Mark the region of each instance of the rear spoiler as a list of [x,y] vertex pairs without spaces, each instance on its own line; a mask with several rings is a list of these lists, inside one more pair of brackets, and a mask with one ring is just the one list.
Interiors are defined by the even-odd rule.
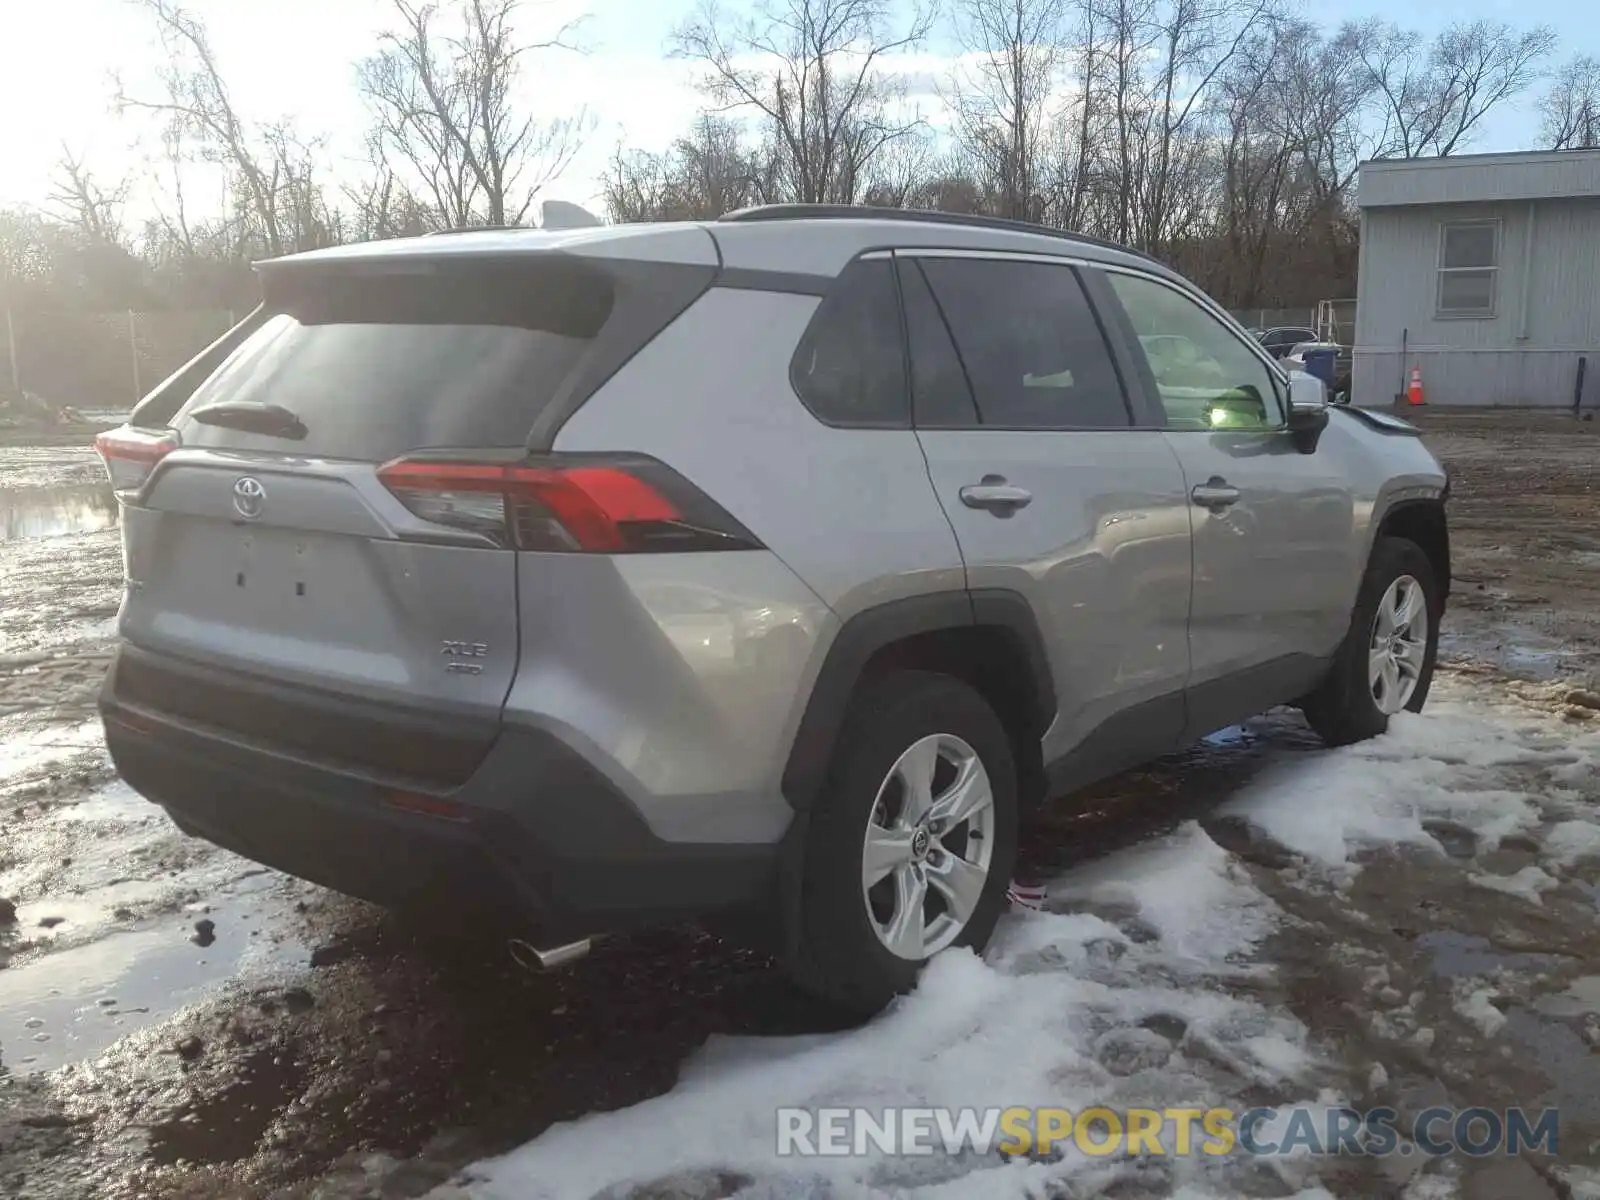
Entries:
[[158,384],[139,401],[133,409],[128,422],[133,427],[164,429],[173,417],[204,380],[210,376],[227,357],[265,322],[267,315],[265,304],[260,304],[240,321]]

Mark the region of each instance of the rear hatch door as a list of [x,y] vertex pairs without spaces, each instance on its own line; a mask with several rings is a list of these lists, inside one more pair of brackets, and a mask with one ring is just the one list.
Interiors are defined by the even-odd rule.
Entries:
[[[124,514],[129,586],[120,632],[135,647],[224,672],[236,686],[211,696],[198,680],[153,682],[161,707],[271,741],[378,766],[418,757],[372,741],[374,706],[424,714],[479,730],[483,750],[492,739],[518,662],[517,555],[466,520],[433,521],[409,507],[380,480],[379,467],[395,458],[445,449],[469,450],[478,460],[524,457],[534,425],[592,381],[636,329],[618,329],[621,264],[560,254],[482,258],[455,253],[441,257],[279,265],[265,273],[266,318],[170,420],[181,446],[164,457]],[[347,753],[335,753],[341,699],[356,713]],[[285,687],[316,694],[314,705],[282,704]],[[456,496],[462,514],[498,498]],[[261,704],[249,703],[250,681],[265,687]]]

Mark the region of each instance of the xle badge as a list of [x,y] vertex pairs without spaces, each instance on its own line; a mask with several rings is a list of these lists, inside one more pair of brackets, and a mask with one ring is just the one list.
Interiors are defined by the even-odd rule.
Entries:
[[487,643],[446,640],[441,643],[441,656],[446,659],[445,670],[452,673],[481,674],[484,668],[483,659],[487,658],[488,648]]

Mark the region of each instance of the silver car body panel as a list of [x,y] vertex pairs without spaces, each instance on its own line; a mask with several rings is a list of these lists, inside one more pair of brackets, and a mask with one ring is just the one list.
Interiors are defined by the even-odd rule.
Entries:
[[705,228],[687,222],[578,228],[553,231],[530,229],[453,231],[444,235],[354,243],[293,255],[277,261],[310,264],[362,266],[406,259],[502,258],[509,255],[560,252],[595,258],[624,258],[642,261],[714,266],[718,263],[717,247]]
[[580,752],[630,798],[657,836],[670,842],[770,842],[779,839],[793,815],[778,786],[782,765],[799,716],[795,698],[808,695],[824,648],[839,624],[823,603],[772,552],[752,552],[616,556],[519,554],[523,640],[520,666],[506,706],[505,721],[552,731]]
[[[439,528],[416,517],[378,483],[373,464],[256,453],[179,449],[160,464],[138,498],[123,510],[127,585],[118,632],[142,648],[288,682],[345,692],[367,699],[487,716],[499,713],[517,666],[517,584],[513,556],[477,549],[469,536],[455,546],[411,539]],[[259,516],[246,519],[234,506],[235,486],[243,478],[258,480],[264,492]],[[464,671],[444,646],[448,642],[484,647]]]
[[798,574],[842,621],[868,607],[929,592],[958,591],[965,586],[960,551],[933,491],[917,437],[910,429],[839,429],[822,424],[801,404],[789,380],[789,360],[819,301],[810,296],[714,287],[616,376],[568,422],[555,442],[556,451],[638,450],[663,460],[716,499]]
[[[845,622],[888,602],[973,588],[1007,588],[1026,598],[1043,632],[1059,710],[1042,746],[1047,761],[1065,754],[1121,712],[1286,654],[1328,657],[1341,637],[1377,525],[1393,503],[1440,493],[1445,475],[1421,441],[1333,418],[1313,454],[1301,453],[1284,433],[914,431],[828,427],[805,409],[789,381],[790,360],[827,280],[864,251],[909,247],[1064,257],[1153,275],[1195,292],[1176,275],[1132,253],[1018,231],[866,219],[475,233],[332,249],[306,257],[361,268],[390,257],[564,252],[715,266],[747,274],[734,286],[712,286],[579,407],[553,440],[559,452],[641,452],[669,465],[747,527],[766,549],[721,553],[601,555],[501,552],[417,518],[376,480],[375,464],[190,449],[172,452],[124,514],[127,585],[120,633],[143,648],[363,698],[478,715],[557,734],[625,794],[660,839],[704,843],[775,843],[791,822],[780,780],[815,681]],[[1005,520],[961,505],[958,489],[992,471],[1030,488],[1033,504]],[[1189,504],[1189,488],[1225,473],[1245,495],[1221,516]],[[266,491],[259,516],[240,514],[233,489],[247,475]],[[816,287],[763,290],[762,274],[812,277]],[[459,670],[445,644],[485,648]]]
[[[1021,594],[1035,613],[1044,636],[1058,703],[1057,718],[1044,737],[1046,761],[1067,752],[1119,710],[1184,689],[1189,670],[1187,627],[1190,598],[1190,506],[1178,462],[1158,432],[1141,430],[1088,432],[924,430],[919,433],[935,488],[960,542],[971,588],[1006,588]],[[1029,491],[1033,498],[1027,507],[1005,517],[963,505],[959,492],[992,472]]]

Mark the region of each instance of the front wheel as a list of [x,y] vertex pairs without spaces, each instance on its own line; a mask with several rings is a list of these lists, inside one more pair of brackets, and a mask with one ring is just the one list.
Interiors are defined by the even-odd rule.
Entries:
[[1007,735],[993,709],[971,687],[949,676],[904,670],[869,683],[853,699],[826,786],[811,816],[802,889],[801,940],[790,969],[804,988],[845,1007],[870,1015],[913,986],[921,969],[932,956],[952,945],[983,949],[1000,915],[1016,851],[1018,805],[1014,763]]
[[1404,710],[1420,711],[1425,703],[1434,673],[1443,603],[1431,562],[1419,546],[1403,538],[1383,537],[1376,542],[1357,599],[1350,627],[1326,679],[1301,705],[1309,723],[1329,744],[1342,745],[1385,733],[1391,716]]

